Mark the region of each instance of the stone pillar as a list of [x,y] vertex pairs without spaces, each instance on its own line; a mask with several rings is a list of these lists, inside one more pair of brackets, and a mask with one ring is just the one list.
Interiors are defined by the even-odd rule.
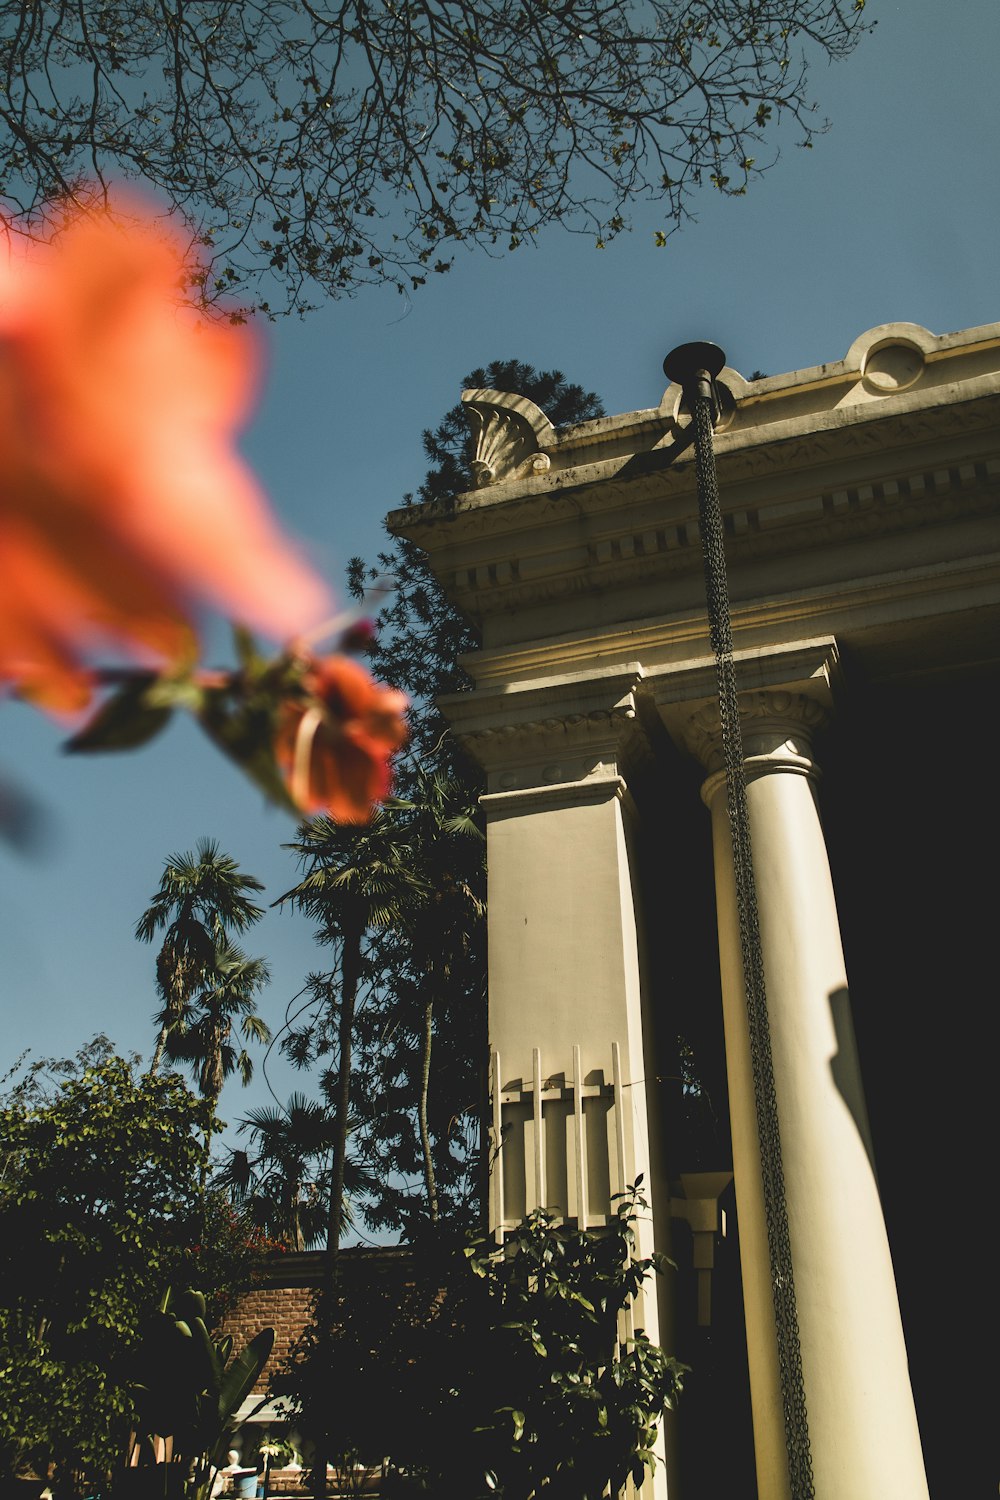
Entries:
[[[501,1093],[508,1095],[531,1088],[536,1050],[548,1093],[578,1087],[589,1090],[613,1084],[613,1048],[617,1045],[625,1104],[622,1172],[629,1182],[640,1170],[650,1185],[638,939],[627,841],[624,781],[618,775],[487,796],[490,1041],[499,1056]],[[620,1190],[615,1124],[598,1121],[598,1095],[588,1093],[582,1102],[591,1120],[584,1215],[589,1224],[601,1223],[611,1210],[610,1193]],[[570,1218],[580,1218],[577,1171],[564,1161],[550,1161],[543,1204]],[[525,1165],[507,1169],[507,1219],[517,1219],[538,1204],[531,1148],[525,1148]],[[549,1131],[547,1142],[550,1157],[567,1149]],[[610,1148],[596,1147],[607,1136]]]
[[[850,1011],[845,967],[826,847],[816,804],[811,735],[825,714],[815,699],[790,691],[759,691],[741,697],[747,788],[807,1413],[817,1500],[922,1500],[927,1491],[891,1260],[881,1207]],[[712,816],[725,1027],[759,1494],[761,1500],[789,1500],[783,1425],[726,794],[715,708],[703,708],[690,720],[686,740],[710,771],[702,792]]]
[[[538,1205],[593,1229],[613,1215],[612,1195],[643,1174],[642,1192],[653,1212],[637,1225],[640,1255],[669,1250],[669,1208],[666,1179],[657,1162],[646,1098],[648,1029],[643,1023],[642,938],[630,845],[635,814],[621,769],[622,741],[637,739],[631,676],[568,684],[565,690],[507,695],[497,711],[496,724],[465,731],[463,741],[487,768],[490,791],[482,798],[487,820],[489,1000],[493,1119],[501,1150],[493,1168],[491,1224],[499,1236]],[[634,1308],[633,1324],[670,1348],[670,1287],[651,1277]],[[673,1466],[672,1456],[654,1475],[650,1500],[666,1500]],[[544,707],[545,719],[518,718],[519,699]],[[448,709],[487,716],[473,693],[467,706],[450,700]]]

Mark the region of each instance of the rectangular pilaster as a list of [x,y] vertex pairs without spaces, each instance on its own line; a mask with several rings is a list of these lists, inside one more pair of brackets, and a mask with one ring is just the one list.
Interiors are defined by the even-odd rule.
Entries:
[[[668,1217],[667,1185],[653,1177],[646,1098],[640,945],[628,834],[631,807],[622,779],[613,773],[575,782],[490,795],[483,799],[487,820],[490,1037],[495,1059],[493,1109],[502,1138],[491,1201],[494,1231],[500,1235],[538,1205],[591,1229],[608,1221],[613,1212],[612,1195],[643,1173],[643,1193],[659,1219]],[[656,1284],[651,1277],[634,1310],[634,1324],[662,1341]],[[654,1249],[653,1214],[638,1225],[639,1254],[650,1255]],[[666,1496],[667,1471],[660,1466],[654,1494]]]

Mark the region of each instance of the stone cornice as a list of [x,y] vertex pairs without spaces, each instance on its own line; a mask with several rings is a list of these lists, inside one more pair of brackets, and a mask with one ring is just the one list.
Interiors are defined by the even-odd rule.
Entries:
[[[780,556],[792,550],[849,544],[855,540],[894,536],[937,522],[996,516],[1000,481],[1000,394],[989,394],[968,402],[875,417],[863,407],[864,420],[847,422],[834,411],[826,427],[786,438],[771,430],[765,444],[727,449],[728,433],[719,438],[718,461],[730,555],[734,565]],[[449,594],[473,617],[550,602],[589,589],[607,590],[696,573],[701,565],[693,466],[687,457],[663,468],[663,453],[657,451],[492,489],[498,500],[486,506],[462,502],[448,515],[431,505],[394,513],[389,525],[429,550]]]
[[[1000,390],[1000,323],[937,336],[916,324],[894,323],[870,329],[855,339],[844,360],[751,381],[727,366],[721,374],[724,414],[718,433],[720,451],[759,446],[837,426],[854,426],[889,416],[952,405]],[[494,422],[517,430],[534,449],[548,456],[554,471],[583,471],[602,460],[612,462],[624,455],[639,457],[682,437],[688,421],[678,386],[669,386],[658,407],[597,419],[557,431],[534,403],[516,394],[485,390],[464,391],[463,398],[478,428]],[[491,492],[467,497],[475,505],[494,505],[518,490],[518,466],[526,455],[512,450],[509,454],[494,453],[490,476],[479,476],[477,487],[485,481]]]
[[[774,441],[803,430],[814,432],[830,421],[851,422],[895,411],[942,405],[942,388],[962,385],[967,398],[996,388],[1000,323],[938,336],[917,324],[898,322],[870,328],[855,339],[843,360],[750,381],[728,365],[718,378],[724,414],[717,430],[727,438],[722,447]],[[465,391],[462,400],[474,409],[476,426],[496,422],[501,428],[518,425],[528,440],[561,471],[623,454],[638,455],[682,435],[687,421],[680,388],[671,384],[657,407],[598,419],[556,431],[535,404],[518,395],[487,390]],[[479,471],[475,484],[504,487],[523,476],[523,453],[497,451],[486,475]],[[489,502],[506,497],[499,493],[484,498]],[[944,404],[954,397],[949,389]]]
[[575,782],[615,774],[624,741],[642,738],[636,723],[636,691],[642,682],[642,669],[635,662],[598,674],[570,674],[522,689],[506,688],[450,695],[438,701],[461,745],[487,772],[491,792]]

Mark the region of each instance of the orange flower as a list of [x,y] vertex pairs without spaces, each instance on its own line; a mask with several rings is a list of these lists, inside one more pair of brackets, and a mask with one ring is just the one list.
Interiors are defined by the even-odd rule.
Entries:
[[274,751],[294,803],[308,814],[324,812],[337,822],[366,823],[374,803],[387,797],[391,787],[390,755],[406,741],[404,716],[408,701],[402,693],[375,683],[359,663],[341,655],[312,660],[302,681],[307,697],[284,708]]
[[247,413],[257,359],[247,330],[199,321],[179,297],[186,261],[180,242],[134,215],[127,229],[104,213],[75,213],[46,247],[13,242],[0,258],[0,677],[43,706],[62,711],[83,707],[92,690],[84,662],[94,646],[111,642],[138,658],[182,662],[195,654],[190,606],[205,601],[281,639],[311,627],[330,611],[326,590],[281,535],[253,478],[230,446],[233,432]]

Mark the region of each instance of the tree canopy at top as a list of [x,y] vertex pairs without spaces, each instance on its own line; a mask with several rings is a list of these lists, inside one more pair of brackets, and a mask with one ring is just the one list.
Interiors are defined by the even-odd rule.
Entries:
[[605,241],[627,226],[630,202],[662,199],[665,232],[687,215],[690,193],[704,182],[738,194],[762,165],[759,153],[769,122],[790,116],[808,141],[819,126],[806,91],[810,56],[843,57],[863,31],[862,0],[476,0],[74,0],[0,0],[0,211],[12,228],[40,229],[58,202],[101,195],[114,179],[136,180],[158,190],[207,253],[207,270],[197,275],[207,302],[230,292],[268,312],[305,308],[317,297],[349,293],[369,282],[388,282],[408,291],[449,266],[460,243],[504,252],[556,220]]

